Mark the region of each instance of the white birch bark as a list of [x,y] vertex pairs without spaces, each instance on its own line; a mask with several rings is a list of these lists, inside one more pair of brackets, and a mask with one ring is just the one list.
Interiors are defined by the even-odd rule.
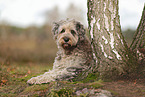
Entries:
[[95,71],[99,71],[101,74],[110,75],[114,73],[118,73],[119,75],[132,72],[136,67],[137,61],[128,48],[128,47],[121,32],[120,19],[119,20],[118,7],[118,0],[88,0],[88,21],[90,36],[92,44],[93,53],[95,62],[96,62],[95,67],[96,68],[92,70]]

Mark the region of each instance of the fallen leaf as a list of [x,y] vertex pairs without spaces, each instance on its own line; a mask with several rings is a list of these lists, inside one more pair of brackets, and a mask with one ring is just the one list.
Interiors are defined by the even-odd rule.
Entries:
[[137,78],[134,83],[134,86],[137,82]]
[[31,72],[29,69],[27,73],[30,74]]
[[2,80],[0,81],[4,84],[7,84],[5,83],[9,80]]

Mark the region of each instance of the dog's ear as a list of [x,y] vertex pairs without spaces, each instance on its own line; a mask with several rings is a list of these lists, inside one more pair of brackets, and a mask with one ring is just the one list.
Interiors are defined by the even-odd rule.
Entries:
[[59,24],[58,23],[54,23],[54,25],[52,29],[52,33],[54,37],[55,41],[56,40],[58,32]]
[[59,24],[58,23],[54,23],[54,25],[52,29],[52,34],[55,35],[58,33]]
[[76,29],[79,35],[80,40],[84,40],[85,35],[84,37],[85,34],[85,30],[84,27],[80,22],[76,22]]

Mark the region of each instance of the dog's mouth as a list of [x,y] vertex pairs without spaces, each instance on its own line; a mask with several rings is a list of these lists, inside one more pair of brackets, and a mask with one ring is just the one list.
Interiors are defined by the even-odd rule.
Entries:
[[62,47],[67,50],[71,49],[71,45],[67,43],[64,43],[63,42]]

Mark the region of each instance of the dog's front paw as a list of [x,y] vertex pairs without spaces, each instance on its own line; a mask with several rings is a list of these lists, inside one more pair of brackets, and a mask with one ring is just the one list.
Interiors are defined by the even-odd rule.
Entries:
[[40,80],[36,77],[33,77],[27,81],[27,84],[31,85],[34,84],[42,84],[37,80]]
[[55,81],[55,79],[49,75],[48,76],[46,72],[44,75],[36,76],[38,77],[33,77],[26,82],[31,85],[34,84],[39,84],[48,83],[52,81]]

